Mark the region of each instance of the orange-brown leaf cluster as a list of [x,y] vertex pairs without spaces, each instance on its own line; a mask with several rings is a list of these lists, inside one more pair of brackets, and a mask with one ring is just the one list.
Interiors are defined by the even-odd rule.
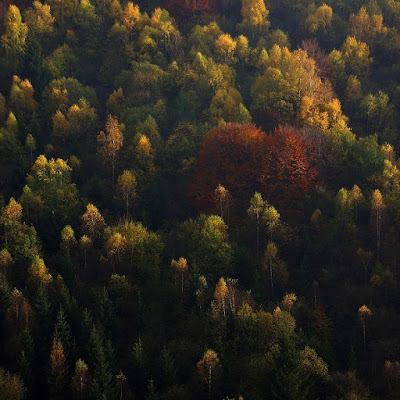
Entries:
[[242,200],[242,206],[246,204],[257,188],[259,179],[265,133],[252,125],[229,124],[222,128],[213,128],[205,138],[198,157],[193,183],[190,188],[190,194],[199,208],[209,211],[214,211],[215,205],[214,191],[220,184],[230,191],[233,199]]
[[165,7],[172,16],[179,21],[181,21],[192,17],[197,14],[214,14],[216,10],[216,4],[215,0],[168,0]]
[[310,161],[313,157],[313,153],[308,153],[308,149],[302,136],[293,127],[284,127],[280,126],[270,135],[266,137],[265,153],[263,158],[262,169],[260,178],[261,188],[261,192],[276,205],[284,209],[295,204],[295,202],[303,197],[304,193],[311,189],[315,182],[318,172],[316,168],[310,165]]
[[236,205],[240,208],[246,207],[252,195],[258,191],[273,204],[282,210],[287,210],[303,197],[304,193],[311,189],[315,183],[318,171],[311,165],[314,155],[304,139],[294,127],[280,127],[268,135],[253,125],[229,124],[222,128],[213,128],[205,138],[197,160],[195,171],[189,193],[193,197],[195,205],[204,211],[212,211],[215,201],[214,192],[218,185],[222,185],[231,193]]

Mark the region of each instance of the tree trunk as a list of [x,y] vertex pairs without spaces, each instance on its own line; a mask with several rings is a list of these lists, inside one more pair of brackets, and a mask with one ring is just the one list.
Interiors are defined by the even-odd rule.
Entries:
[[259,256],[259,213],[258,210],[256,215],[257,223],[257,227],[256,232],[257,238],[256,236],[257,250],[257,259]]
[[129,197],[127,194],[126,199],[126,221],[129,221]]
[[363,333],[364,349],[365,354],[366,352],[366,328],[365,321],[364,318],[362,322],[363,324]]
[[272,262],[270,262],[270,272],[271,288],[271,293],[272,297],[274,296],[274,292],[273,277],[273,271]]
[[212,368],[213,367],[209,366],[209,372],[208,387],[209,391],[208,389],[208,396],[209,400],[211,399],[211,388],[212,372]]
[[181,277],[181,293],[183,297],[184,282],[184,274],[182,270]]

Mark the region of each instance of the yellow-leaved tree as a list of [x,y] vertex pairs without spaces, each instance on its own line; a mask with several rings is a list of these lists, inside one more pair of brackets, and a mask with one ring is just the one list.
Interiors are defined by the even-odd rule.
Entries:
[[208,386],[208,393],[209,399],[211,398],[212,380],[214,370],[219,366],[219,359],[215,351],[208,349],[204,354],[203,358],[197,363],[197,367],[200,374],[207,384]]
[[104,219],[98,210],[97,207],[90,203],[87,204],[86,212],[82,215],[82,220],[84,231],[88,233],[90,237],[92,242],[94,241],[96,235],[100,236],[105,227],[105,223]]
[[265,33],[268,29],[270,25],[268,18],[269,12],[265,5],[264,0],[242,0],[241,14],[243,19],[238,27],[248,32],[253,39],[257,33]]
[[112,185],[114,188],[115,173],[116,157],[117,153],[123,145],[123,135],[121,127],[118,122],[118,118],[109,115],[107,119],[105,130],[107,132],[101,131],[97,137],[98,147],[98,153],[105,158],[103,159],[111,162],[112,172]]

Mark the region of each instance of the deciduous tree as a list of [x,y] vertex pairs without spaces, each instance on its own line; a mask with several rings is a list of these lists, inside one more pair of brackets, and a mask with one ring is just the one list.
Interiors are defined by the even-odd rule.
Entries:
[[213,128],[204,139],[196,164],[194,177],[190,189],[190,193],[196,204],[203,209],[212,211],[215,207],[213,197],[215,188],[220,184],[229,189],[237,205],[244,208],[248,204],[248,200],[254,193],[258,186],[257,182],[260,175],[261,161],[263,153],[264,133],[252,125],[227,124],[224,128]]
[[103,157],[111,162],[112,172],[112,183],[114,188],[115,167],[116,163],[116,157],[117,153],[123,145],[123,134],[117,118],[109,115],[107,120],[106,127],[106,132],[102,131],[100,133],[97,137],[98,145],[98,151]]
[[197,364],[197,368],[200,374],[207,384],[208,388],[208,395],[209,399],[211,398],[212,382],[213,374],[215,370],[219,365],[219,359],[217,355],[213,350],[210,349],[205,352],[203,357]]
[[187,273],[188,267],[187,261],[184,257],[180,257],[178,261],[177,262],[174,258],[171,262],[171,266],[177,273],[181,275],[181,292],[183,296],[184,284],[184,274]]
[[296,202],[302,199],[304,193],[311,189],[316,182],[317,174],[317,170],[312,164],[315,154],[310,152],[305,141],[294,128],[281,126],[266,138],[266,151],[264,155],[263,162],[259,179],[261,184],[262,192],[267,194],[271,202],[281,208],[286,208],[296,206]]
[[68,371],[67,362],[64,354],[63,347],[60,341],[54,340],[52,346],[49,362],[49,370],[48,381],[50,388],[51,398],[55,400],[60,400],[64,399],[65,393],[67,386],[67,375]]
[[360,307],[358,311],[358,315],[362,323],[363,331],[363,336],[364,350],[366,353],[366,321],[371,315],[372,314],[369,308],[365,305],[364,305]]
[[383,197],[380,191],[377,189],[372,193],[371,204],[371,222],[374,228],[375,232],[377,252],[377,257],[379,261],[380,253],[381,238],[382,226],[383,220],[386,207]]
[[255,219],[256,223],[256,240],[257,256],[259,252],[259,247],[260,227],[261,219],[265,206],[265,202],[262,197],[262,195],[258,192],[256,192],[250,200],[250,206],[247,210],[248,215]]
[[126,208],[126,213],[125,217],[128,222],[129,219],[129,209],[131,205],[131,201],[136,197],[136,178],[133,172],[129,171],[130,170],[126,170],[118,177],[117,184],[117,189],[124,201]]
[[3,368],[0,368],[0,391],[1,395],[4,399],[11,400],[21,400],[25,399],[26,389],[24,386],[23,382],[20,377],[7,371]]
[[226,316],[226,303],[228,294],[228,290],[226,282],[224,278],[220,278],[220,279],[217,284],[214,293],[214,297],[217,301],[219,305],[222,309],[224,317]]
[[90,383],[90,377],[88,373],[88,368],[86,364],[82,359],[77,359],[75,366],[75,373],[72,378],[71,385],[72,389],[79,397],[83,399],[87,396]]
[[14,58],[14,62],[17,62],[18,58],[24,53],[26,45],[26,40],[28,32],[28,28],[26,24],[22,20],[19,8],[14,5],[10,5],[4,20],[5,32],[1,37],[1,43],[6,52],[8,56]]
[[104,219],[98,210],[97,207],[90,203],[87,204],[86,212],[83,214],[82,219],[83,226],[85,231],[89,234],[92,241],[93,242],[95,238],[96,234],[100,236],[105,227],[105,223]]

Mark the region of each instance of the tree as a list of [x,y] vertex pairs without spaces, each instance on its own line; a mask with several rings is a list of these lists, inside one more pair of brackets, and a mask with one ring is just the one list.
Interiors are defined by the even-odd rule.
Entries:
[[125,8],[121,17],[121,20],[123,24],[127,29],[131,31],[137,24],[140,20],[141,16],[140,14],[140,10],[138,5],[133,3],[134,2],[128,2]]
[[126,385],[126,377],[122,371],[120,369],[120,371],[116,376],[117,388],[120,396],[120,400],[124,399],[123,398],[123,391]]
[[264,210],[265,204],[265,202],[259,192],[256,192],[253,196],[250,201],[250,206],[247,211],[248,215],[256,219],[256,241],[257,255],[258,257],[259,249],[259,245],[260,227],[261,217]]
[[315,183],[318,171],[313,164],[315,154],[309,152],[306,141],[299,134],[294,128],[281,126],[266,138],[266,151],[264,155],[261,169],[260,180],[262,192],[267,194],[271,202],[282,208],[294,207],[298,201],[302,199],[304,193],[311,189]]
[[305,21],[305,25],[307,29],[311,34],[315,34],[319,31],[326,32],[328,28],[330,28],[332,24],[332,17],[333,11],[331,7],[325,4],[324,4],[316,9],[315,13],[309,15]]
[[148,377],[148,361],[146,355],[141,338],[140,338],[134,343],[132,351],[132,362],[133,366],[132,371],[133,379],[136,384],[137,388],[142,392],[144,392],[144,388]]
[[354,75],[350,75],[347,80],[346,89],[346,99],[349,105],[353,107],[354,110],[358,105],[363,96],[362,88],[361,83],[358,77]]
[[[125,97],[122,88],[117,89],[119,90],[114,90],[110,95],[108,100],[106,104],[107,108],[107,112],[112,115],[116,115],[119,116],[124,109],[125,107]],[[129,2],[127,5],[127,9],[133,3]]]
[[125,218],[128,222],[129,218],[129,213],[130,201],[136,197],[136,184],[137,186],[136,178],[133,172],[126,170],[118,177],[117,184],[117,188],[121,195],[123,199],[126,206],[126,214]]
[[372,59],[370,56],[370,49],[368,45],[352,36],[348,36],[342,46],[341,51],[342,55],[346,68],[346,73],[355,75],[359,77],[364,77],[368,76],[370,64],[372,63]]
[[224,317],[226,316],[226,302],[228,294],[228,288],[226,282],[224,278],[220,278],[220,279],[217,284],[214,293],[214,298],[215,298],[222,309]]
[[386,206],[381,193],[378,188],[372,193],[371,204],[371,220],[372,224],[375,229],[376,242],[377,252],[377,259],[380,260],[380,253],[381,237],[382,225],[384,214]]
[[32,281],[34,282],[39,286],[46,286],[52,279],[52,277],[47,268],[45,264],[43,259],[36,255],[33,259],[32,263],[28,270],[28,272]]
[[61,247],[65,250],[66,254],[68,258],[70,254],[70,249],[71,245],[75,244],[76,242],[74,231],[70,225],[66,225],[61,232]]
[[34,97],[34,91],[33,87],[31,83],[28,79],[21,80],[17,75],[13,75],[13,83],[10,92],[10,97],[9,102],[10,106],[14,111],[19,119],[25,119],[32,116],[32,113],[36,110],[38,105]]
[[224,210],[225,212],[226,217],[227,215],[227,221],[229,224],[229,209],[231,201],[232,200],[230,194],[229,190],[228,190],[224,187],[222,185],[218,185],[214,192],[215,199],[217,203],[217,208],[221,218],[224,218]]
[[277,259],[278,255],[278,250],[274,242],[269,242],[267,245],[264,255],[264,260],[265,266],[269,268],[270,272],[270,277],[271,291],[272,297],[274,294],[274,284],[273,273],[274,265]]
[[[293,337],[283,334],[278,339],[276,345],[272,347],[269,357],[271,361],[271,387],[273,395],[276,399],[295,400],[306,400],[309,386],[306,385],[310,372],[307,368],[303,368],[301,354],[296,348]],[[286,312],[282,311],[278,314],[283,314]]]
[[296,297],[295,293],[286,293],[282,301],[282,306],[290,313],[292,308],[294,304],[297,300],[297,295]]
[[34,138],[31,134],[26,135],[25,148],[29,151],[30,155],[30,161],[32,165],[33,159],[33,153],[36,149],[36,142]]
[[105,223],[104,219],[98,210],[97,207],[88,202],[86,210],[82,217],[82,221],[84,230],[89,234],[92,242],[94,241],[96,234],[100,236],[105,227]]
[[121,233],[117,232],[116,232],[111,235],[107,241],[106,246],[108,253],[113,260],[112,264],[113,266],[113,273],[115,273],[115,265],[116,263],[120,264],[120,257],[127,247],[127,241],[126,237],[121,235]]
[[89,352],[91,364],[92,377],[91,390],[92,395],[96,398],[113,398],[114,391],[113,382],[113,377],[110,366],[110,362],[107,357],[104,344],[100,334],[94,325],[93,326],[90,336],[89,347]]
[[183,296],[184,282],[184,275],[187,271],[188,269],[187,260],[184,258],[182,257],[181,256],[177,262],[174,258],[171,262],[171,266],[176,272],[181,274],[181,292]]
[[233,61],[233,57],[236,47],[236,43],[234,39],[232,39],[231,35],[227,34],[221,34],[215,42],[215,47],[217,52],[221,54],[221,56],[225,63],[230,62],[228,61]]
[[11,255],[7,249],[2,249],[0,252],[0,267],[3,271],[4,276],[8,275],[7,274],[7,270],[13,261],[13,259]]
[[150,378],[147,389],[148,390],[145,400],[159,400],[159,398],[157,394],[156,388],[154,384],[154,380]]
[[164,346],[161,352],[160,359],[160,363],[162,378],[162,383],[166,386],[172,385],[176,380],[177,370],[174,359],[171,353],[168,348]]
[[364,272],[364,285],[366,288],[367,280],[367,269],[370,262],[373,258],[373,253],[369,251],[364,250],[361,248],[360,247],[357,251],[357,255],[361,261]]
[[78,394],[79,398],[85,398],[88,392],[88,388],[90,384],[90,377],[88,373],[88,368],[86,364],[82,359],[77,359],[75,366],[75,373],[72,378],[71,385],[73,391]]
[[5,227],[9,227],[20,223],[22,218],[22,207],[12,196],[7,206],[2,210],[1,218],[1,222]]
[[214,371],[219,365],[219,359],[214,350],[208,349],[204,354],[202,359],[197,363],[197,368],[200,374],[207,384],[208,386],[208,395],[209,399],[211,398],[212,380],[212,375]]
[[29,323],[29,318],[31,315],[31,309],[29,304],[22,294],[23,293],[16,288],[10,293],[10,301],[9,306],[7,311],[9,319],[13,322],[17,331],[21,331],[21,328],[26,328]]
[[170,13],[175,18],[179,21],[183,21],[192,17],[198,14],[213,14],[216,9],[216,0],[168,0],[165,7]]
[[49,362],[49,370],[48,381],[50,389],[51,398],[55,400],[64,399],[67,386],[67,374],[68,370],[67,363],[64,353],[62,343],[58,340],[54,340],[52,346]]
[[198,282],[198,288],[196,291],[196,300],[199,307],[200,312],[202,312],[203,303],[204,303],[206,295],[207,288],[208,286],[206,278],[203,274],[202,276],[199,277]]
[[21,378],[7,371],[3,368],[0,368],[0,395],[2,399],[7,400],[23,400],[25,397],[26,389]]
[[374,45],[379,35],[386,33],[387,29],[383,25],[383,18],[382,14],[375,14],[375,13],[371,15],[367,12],[366,7],[361,7],[358,13],[350,15],[349,21],[350,25],[350,34],[358,40],[363,41],[367,43],[372,46]]
[[204,138],[196,164],[190,191],[196,205],[203,209],[214,210],[215,206],[214,194],[215,188],[219,185],[228,188],[238,207],[243,208],[248,204],[248,200],[258,188],[257,182],[259,178],[265,133],[252,125],[227,124],[224,128],[213,128]]
[[115,168],[116,162],[116,155],[118,151],[119,151],[123,144],[123,134],[117,118],[110,115],[108,115],[106,126],[106,133],[102,130],[97,137],[98,147],[98,153],[102,155],[106,159],[111,160],[112,172],[112,186],[114,187]]
[[59,310],[58,310],[56,322],[54,328],[54,332],[53,339],[60,342],[63,347],[63,350],[67,360],[68,359],[71,360],[75,358],[76,348],[74,338],[72,337],[71,330],[69,323],[67,322],[65,314],[63,308],[60,306]]
[[87,251],[91,248],[93,243],[91,239],[88,236],[84,235],[80,238],[79,243],[80,247],[84,252],[84,267],[86,270],[87,260]]
[[269,12],[265,5],[264,0],[242,0],[241,14],[243,19],[239,27],[245,30],[249,31],[253,38],[257,32],[264,33],[266,32],[270,25],[270,23],[267,18],[268,18]]
[[219,276],[229,274],[231,270],[233,257],[233,250],[231,245],[228,241],[228,228],[224,221],[219,216],[211,215],[202,215],[196,220],[189,220],[183,223],[179,231],[178,236],[188,253],[188,259],[191,265],[196,265],[202,275],[204,273],[207,277],[213,275]]
[[265,225],[270,236],[270,241],[272,241],[274,232],[279,225],[280,223],[280,215],[273,205],[266,205],[262,215],[262,220]]
[[48,159],[43,154],[38,156],[31,169],[31,173],[27,177],[27,184],[34,195],[40,197],[42,206],[43,214],[41,219],[46,220],[51,234],[58,235],[63,226],[71,222],[77,214],[79,202],[78,199],[78,191],[75,184],[71,182],[71,176],[72,168],[68,165],[68,161],[60,158],[54,159],[55,158]]
[[238,279],[227,278],[226,282],[227,284],[227,297],[230,308],[231,311],[234,316],[236,312],[236,301],[237,287]]
[[49,0],[48,2],[50,6],[54,16],[58,24],[60,25],[62,30],[66,29],[65,28],[65,19],[69,19],[77,15],[76,14],[79,2],[78,0]]
[[141,135],[137,144],[136,149],[136,155],[138,162],[140,168],[145,171],[152,173],[154,169],[154,154],[152,146],[149,140],[146,135]]
[[366,321],[371,315],[372,314],[369,308],[365,305],[364,305],[360,307],[358,311],[358,315],[362,323],[363,331],[363,336],[364,350],[366,353]]
[[355,184],[351,190],[349,196],[349,200],[353,207],[354,207],[355,217],[356,222],[357,222],[358,214],[358,208],[360,203],[363,198],[363,195],[361,190],[358,185]]
[[29,33],[35,35],[39,39],[44,39],[53,35],[54,31],[54,26],[55,18],[51,14],[50,9],[50,5],[46,4],[42,4],[39,0],[34,0],[32,8],[28,8],[25,12],[25,20],[29,29]]
[[23,54],[25,50],[26,40],[28,32],[28,28],[26,24],[22,22],[20,11],[18,7],[14,5],[10,5],[4,20],[5,32],[1,37],[1,43],[5,50],[8,56],[14,58],[14,62],[17,62],[18,58]]

